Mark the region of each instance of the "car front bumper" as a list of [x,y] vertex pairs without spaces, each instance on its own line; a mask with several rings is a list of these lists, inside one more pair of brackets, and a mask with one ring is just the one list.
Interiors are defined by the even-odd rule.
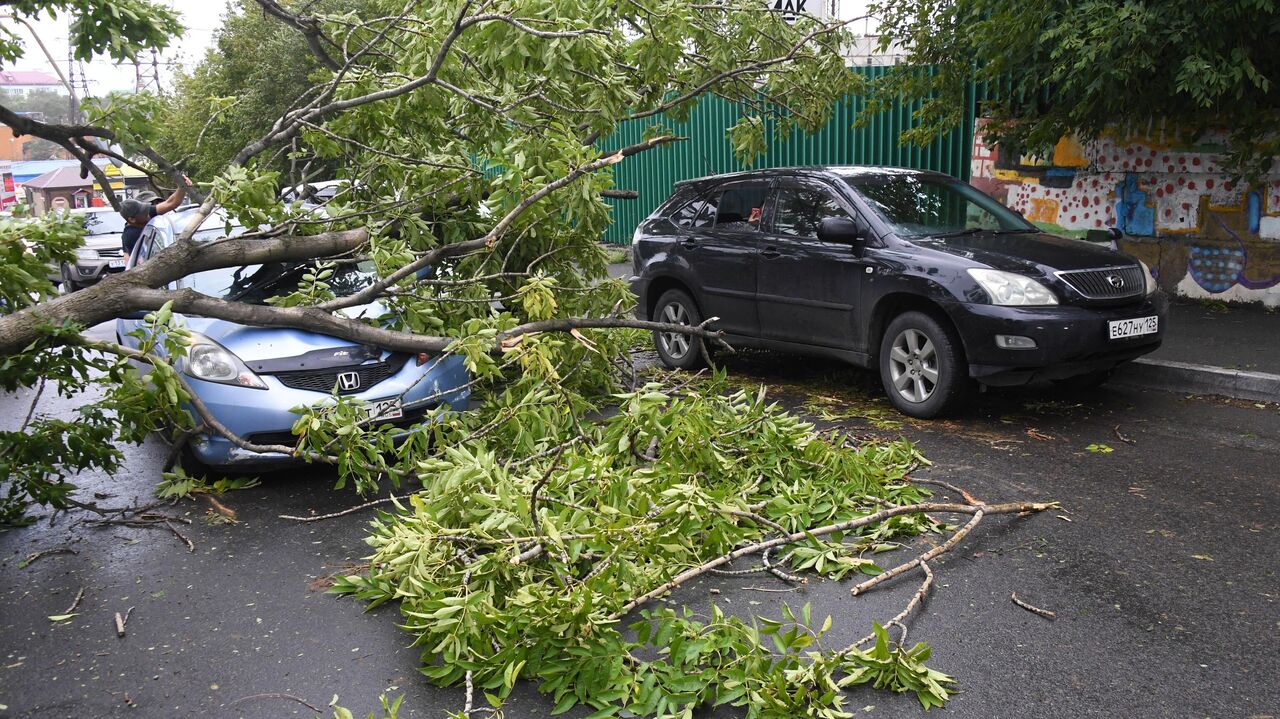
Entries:
[[[78,260],[73,264],[64,265],[63,279],[72,281],[80,285],[93,285],[109,274],[124,271],[123,258],[103,258],[96,260]],[[113,261],[121,264],[117,267],[110,266]]]
[[[1156,350],[1161,344],[1167,329],[1167,298],[1161,293],[1156,293],[1139,303],[1120,307],[1098,308],[1067,306],[1023,308],[963,303],[951,304],[947,309],[962,338],[971,376],[988,385],[1019,385],[1039,380],[1055,380],[1106,370]],[[1143,317],[1158,316],[1158,332],[1120,339],[1109,339],[1108,322]],[[1004,349],[996,345],[996,335],[1012,335],[1035,340],[1035,349]]]
[[[295,444],[291,430],[299,415],[289,410],[294,407],[311,406],[326,402],[329,394],[286,387],[272,374],[259,375],[268,386],[266,390],[212,383],[188,377],[188,381],[216,418],[235,434],[253,444]],[[409,426],[431,415],[432,410],[446,405],[450,411],[465,411],[469,405],[469,378],[461,357],[451,356],[438,361],[432,360],[420,367],[411,359],[398,373],[351,397],[369,402],[400,396],[404,417],[390,422],[409,430]],[[298,463],[300,459],[287,453],[260,453],[245,449],[218,434],[200,434],[191,440],[190,449],[202,463],[216,467],[270,467]]]

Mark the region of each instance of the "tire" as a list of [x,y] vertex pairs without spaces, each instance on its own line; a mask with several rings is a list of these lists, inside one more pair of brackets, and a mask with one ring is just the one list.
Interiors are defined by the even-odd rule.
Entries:
[[935,418],[953,411],[972,394],[973,385],[958,337],[933,318],[921,312],[909,311],[895,317],[887,327],[880,344],[880,366],[882,383],[891,403],[900,411],[910,416],[925,419]]
[[[692,370],[705,366],[706,360],[702,342],[696,337],[673,332],[663,332],[654,330],[653,334],[656,349],[663,364],[670,369]],[[653,320],[659,322],[687,325],[699,325],[702,321],[701,315],[693,300],[686,292],[672,288],[661,295],[656,305]]]
[[62,272],[62,281],[60,289],[62,294],[70,294],[85,288],[85,286],[78,283],[71,278],[71,274],[64,265]]

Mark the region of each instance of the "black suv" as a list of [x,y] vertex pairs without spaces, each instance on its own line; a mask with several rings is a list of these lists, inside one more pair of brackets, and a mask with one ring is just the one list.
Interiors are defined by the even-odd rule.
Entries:
[[[1015,385],[1043,379],[1085,386],[1104,382],[1116,366],[1159,348],[1165,328],[1167,303],[1146,266],[1135,258],[1089,242],[1049,235],[969,185],[939,173],[895,168],[835,166],[818,168],[784,168],[709,177],[678,183],[672,196],[638,227],[634,237],[632,288],[639,300],[637,315],[658,321],[697,324],[712,316],[731,344],[829,356],[878,369],[892,404],[908,415],[929,418],[953,410],[975,384]],[[705,361],[702,344],[682,334],[656,332],[655,341],[661,360],[671,368],[691,368]]]

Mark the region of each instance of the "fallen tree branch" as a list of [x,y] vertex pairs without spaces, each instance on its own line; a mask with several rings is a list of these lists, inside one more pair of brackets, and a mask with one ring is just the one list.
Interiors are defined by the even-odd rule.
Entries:
[[289,515],[278,515],[279,518],[294,521],[306,523],[325,520],[347,515],[375,506],[398,501],[398,498],[393,495],[389,497],[368,502],[343,510],[337,512],[309,517],[305,517]]
[[[905,641],[906,628],[903,622],[927,596],[933,583],[933,574],[927,562],[921,562],[920,566],[925,576],[920,587],[913,595],[904,609],[897,615],[882,625],[886,627],[896,623],[903,629],[903,641]],[[848,653],[875,639],[875,633],[873,632],[844,649],[842,653]]]
[[852,596],[856,596],[917,566],[931,560],[953,548],[974,528],[980,523],[985,514],[985,505],[978,505],[970,521],[952,535],[948,540],[918,557],[854,586],[851,590]]
[[858,518],[786,535],[739,548],[692,568],[685,570],[669,581],[650,591],[629,601],[610,615],[610,619],[619,619],[632,610],[713,569],[740,557],[812,537],[823,536],[836,532],[842,532],[880,522],[896,516],[924,513],[990,514],[1029,513],[1041,512],[1058,506],[1057,502],[1012,502],[992,505],[986,504],[977,506],[951,503],[924,503],[894,507]]

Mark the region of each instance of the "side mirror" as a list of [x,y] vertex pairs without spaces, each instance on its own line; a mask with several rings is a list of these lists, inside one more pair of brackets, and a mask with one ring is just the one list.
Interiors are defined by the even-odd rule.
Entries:
[[850,218],[844,217],[827,217],[822,220],[818,229],[818,240],[825,242],[847,244],[856,246],[862,244],[865,240],[858,224]]
[[1111,226],[1107,229],[1110,239],[1115,240],[1119,240],[1123,239],[1124,235],[1123,231],[1115,226]]

